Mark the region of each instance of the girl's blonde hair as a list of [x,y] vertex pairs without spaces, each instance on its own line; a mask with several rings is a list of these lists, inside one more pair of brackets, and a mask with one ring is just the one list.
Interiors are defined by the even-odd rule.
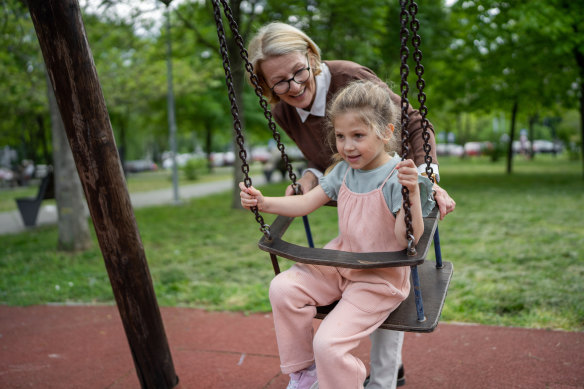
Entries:
[[[281,100],[277,95],[273,94],[270,88],[267,84],[260,68],[262,62],[271,57],[286,55],[295,52],[299,52],[308,56],[313,77],[321,73],[321,64],[320,49],[311,38],[299,29],[287,24],[279,22],[273,22],[260,28],[256,34],[251,40],[248,47],[248,54],[249,60],[253,67],[255,73],[259,79],[259,83],[263,90],[263,94],[272,105]],[[248,82],[253,85],[248,76]]]
[[[327,117],[328,129],[327,138],[329,145],[333,151],[333,163],[335,164],[341,160],[336,147],[336,139],[334,125],[335,119],[341,114],[352,112],[356,113],[361,121],[374,131],[380,139],[389,139],[385,146],[385,150],[389,153],[399,152],[401,143],[400,114],[398,106],[391,100],[389,88],[385,85],[366,80],[358,80],[352,82],[337,92],[328,107],[327,112]],[[394,129],[393,133],[388,135],[387,130],[389,124],[393,125]]]

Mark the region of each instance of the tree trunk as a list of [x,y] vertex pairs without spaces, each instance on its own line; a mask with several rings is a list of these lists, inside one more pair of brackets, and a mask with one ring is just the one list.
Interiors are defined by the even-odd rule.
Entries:
[[[579,69],[580,81],[579,87],[580,89],[580,105],[581,147],[581,155],[583,167],[582,172],[582,177],[584,180],[584,52],[581,48],[581,45],[576,45],[573,50],[574,56]],[[581,33],[578,28],[578,24],[574,23],[572,27],[574,31],[574,36],[579,36]]]
[[538,119],[538,114],[531,116],[530,115],[528,123],[529,127],[529,136],[528,138],[530,143],[529,152],[529,159],[533,160],[535,156],[534,144],[535,136],[534,132],[535,130],[534,128],[536,123]]
[[39,137],[42,144],[43,157],[45,164],[49,165],[53,165],[52,158],[49,152],[47,137],[43,115],[39,114],[36,117],[38,128]]
[[88,205],[133,358],[139,380],[143,388],[174,388],[178,383],[146,259],[122,170],[107,110],[83,24],[80,7],[76,0],[28,0],[28,5],[69,142],[86,197]]
[[205,142],[205,151],[207,162],[208,171],[210,174],[213,170],[213,167],[211,159],[212,139],[212,131],[213,127],[207,121],[205,124],[205,131],[206,135]]
[[50,81],[47,75],[47,88],[51,120],[55,187],[55,195],[58,213],[58,249],[65,251],[79,251],[88,249],[91,245],[91,237],[88,224],[82,188],[73,157],[68,141],[64,126]]
[[510,136],[508,148],[507,161],[507,174],[511,174],[512,172],[513,147],[513,141],[515,136],[516,116],[518,108],[518,103],[515,99],[512,109],[511,123],[510,132]]

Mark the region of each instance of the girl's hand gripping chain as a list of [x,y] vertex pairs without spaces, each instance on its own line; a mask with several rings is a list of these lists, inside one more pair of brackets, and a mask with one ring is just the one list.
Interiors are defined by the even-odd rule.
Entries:
[[243,182],[239,182],[239,186],[241,190],[240,195],[242,208],[249,209],[255,206],[257,206],[260,211],[262,210],[262,204],[264,200],[264,197],[261,192],[252,186],[247,188]]
[[408,159],[398,163],[396,169],[398,172],[398,179],[400,183],[408,188],[410,194],[415,194],[419,197],[418,174],[415,164],[412,159]]

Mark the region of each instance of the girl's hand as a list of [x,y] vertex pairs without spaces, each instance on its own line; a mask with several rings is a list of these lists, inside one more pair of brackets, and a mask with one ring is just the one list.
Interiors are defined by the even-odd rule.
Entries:
[[247,188],[243,182],[239,182],[239,186],[241,190],[240,195],[242,208],[249,209],[257,205],[259,211],[261,209],[261,205],[264,200],[264,198],[261,192],[252,186]]
[[401,161],[397,164],[396,169],[398,172],[398,177],[399,183],[407,187],[410,193],[416,193],[419,191],[418,180],[418,174],[416,166],[413,160],[407,159],[408,160]]

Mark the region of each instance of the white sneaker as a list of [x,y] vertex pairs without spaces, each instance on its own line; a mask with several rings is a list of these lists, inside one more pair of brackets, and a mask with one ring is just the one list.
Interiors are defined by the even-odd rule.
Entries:
[[286,389],[318,389],[317,373],[314,363],[312,366],[306,369],[290,374],[290,380]]

